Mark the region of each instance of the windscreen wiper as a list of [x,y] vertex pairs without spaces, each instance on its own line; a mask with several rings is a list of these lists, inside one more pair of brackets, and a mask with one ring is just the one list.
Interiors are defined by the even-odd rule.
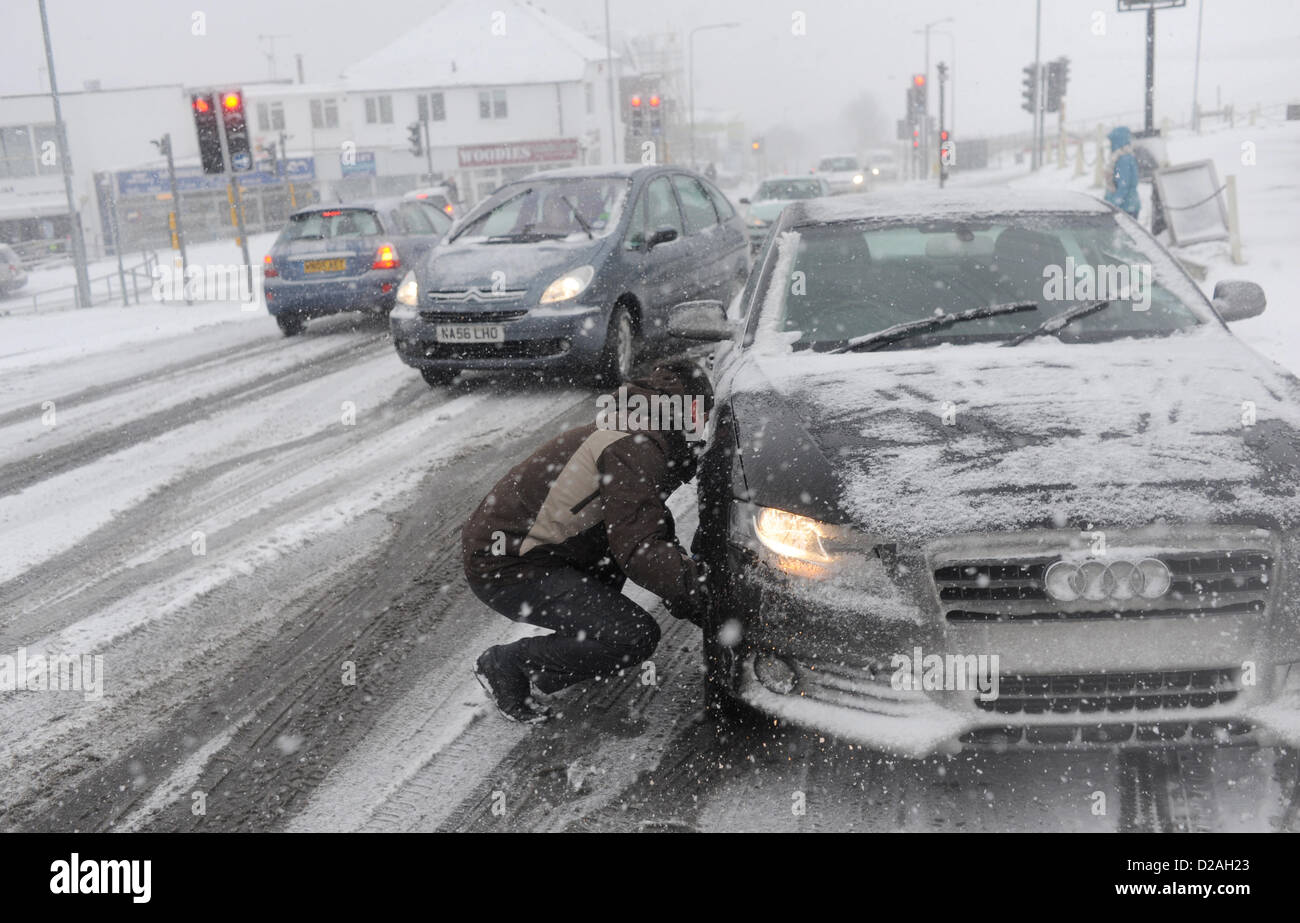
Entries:
[[1075,307],[1049,318],[1036,328],[1020,334],[1003,344],[1008,347],[1013,347],[1028,339],[1036,337],[1045,333],[1056,333],[1063,329],[1077,319],[1104,310],[1111,304],[1111,300],[1101,300],[1086,303]]
[[575,218],[587,235],[589,239],[594,239],[592,229],[588,223],[581,215],[578,210],[564,194],[559,197],[569,208]]
[[945,328],[962,322],[1027,311],[1038,310],[1038,304],[1031,302],[1013,303],[982,306],[950,314],[941,314],[892,326],[879,331],[849,339],[841,345],[826,351],[832,353],[844,353],[856,351],[871,351],[881,346],[924,333]]

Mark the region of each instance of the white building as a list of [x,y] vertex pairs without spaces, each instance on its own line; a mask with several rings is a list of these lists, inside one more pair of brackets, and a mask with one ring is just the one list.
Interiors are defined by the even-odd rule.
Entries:
[[[390,45],[344,69],[337,81],[313,84],[233,82],[206,87],[170,85],[60,93],[74,169],[73,188],[91,256],[103,255],[111,243],[111,200],[115,196],[124,250],[167,246],[171,201],[164,162],[149,141],[171,133],[187,237],[194,241],[232,235],[225,181],[201,174],[190,93],[240,89],[258,169],[241,180],[245,220],[250,232],[278,227],[288,210],[320,196],[401,193],[426,183],[430,173],[456,182],[461,200],[471,205],[505,182],[542,168],[618,161],[623,119],[609,110],[609,67],[604,46],[521,0],[453,0],[426,20],[407,29]],[[70,227],[48,94],[0,96],[0,240],[65,239]],[[426,123],[430,147],[418,157],[410,153],[409,125]],[[279,175],[268,161],[272,144],[282,164]],[[617,87],[619,57],[611,57]]]
[[[505,182],[540,169],[586,163],[617,162],[623,127],[617,107],[611,122],[606,48],[528,3],[509,0],[487,6],[473,0],[456,0],[376,53],[345,68],[337,82],[311,85],[268,84],[244,87],[255,146],[279,145],[281,131],[290,156],[314,156],[317,180],[339,182],[346,191],[398,192],[420,183],[430,173],[455,180],[463,200],[477,201]],[[417,156],[411,152],[410,125],[426,124],[430,150]],[[617,87],[619,57],[611,58]]]

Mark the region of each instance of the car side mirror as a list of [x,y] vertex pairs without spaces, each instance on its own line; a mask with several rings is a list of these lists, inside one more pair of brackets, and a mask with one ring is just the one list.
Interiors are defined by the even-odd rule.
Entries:
[[662,227],[655,230],[650,236],[647,243],[647,250],[652,249],[658,245],[676,240],[679,235],[676,229],[669,227]]
[[681,303],[673,308],[670,313],[667,328],[670,335],[685,339],[716,342],[730,339],[735,333],[735,326],[727,320],[723,303],[715,300],[700,300]]
[[1261,315],[1267,306],[1265,294],[1260,284],[1243,280],[1224,280],[1216,284],[1212,300],[1213,305],[1225,322],[1233,322]]
[[744,205],[750,205],[752,201],[748,198],[740,198],[738,201],[739,204]]

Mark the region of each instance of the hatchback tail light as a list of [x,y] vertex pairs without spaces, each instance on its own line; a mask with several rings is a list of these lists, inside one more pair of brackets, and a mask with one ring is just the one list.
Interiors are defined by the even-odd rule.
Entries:
[[278,277],[278,270],[274,268],[272,257],[269,253],[264,258],[264,278]]
[[378,249],[375,260],[372,265],[372,269],[395,269],[399,267],[400,263],[395,248],[389,244],[383,244]]

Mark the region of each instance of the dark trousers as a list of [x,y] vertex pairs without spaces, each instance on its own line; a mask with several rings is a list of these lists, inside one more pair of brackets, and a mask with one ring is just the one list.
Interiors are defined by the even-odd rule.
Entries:
[[593,677],[614,674],[624,669],[635,668],[652,655],[660,638],[660,627],[648,613],[621,593],[622,579],[611,579],[564,567],[546,568],[527,568],[526,579],[487,584],[468,581],[476,596],[497,612],[512,620],[552,630],[552,635],[525,638],[497,649],[498,658],[525,671],[545,694]]

